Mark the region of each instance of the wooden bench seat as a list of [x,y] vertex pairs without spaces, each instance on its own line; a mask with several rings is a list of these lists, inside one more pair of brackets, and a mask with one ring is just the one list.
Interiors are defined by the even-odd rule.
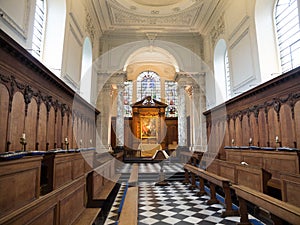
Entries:
[[96,219],[101,210],[100,208],[86,208],[79,217],[72,225],[92,225]]
[[137,163],[134,163],[132,167],[131,174],[128,181],[128,185],[131,186],[136,186],[138,183],[138,179],[139,167]]
[[113,180],[107,180],[105,184],[99,189],[98,193],[95,193],[93,196],[93,200],[106,200],[114,187],[119,178],[120,178],[121,174],[117,174],[111,179]]
[[204,180],[208,180],[210,187],[210,200],[207,201],[207,204],[214,204],[219,203],[219,202],[216,197],[216,193],[215,186],[223,187],[222,188],[225,194],[225,211],[221,213],[223,214],[220,216],[224,217],[229,216],[234,216],[238,214],[238,212],[232,209],[232,203],[230,191],[230,180],[199,168],[188,164],[187,164],[183,167],[187,170],[199,177],[200,184],[199,189],[200,187],[200,193],[198,194],[203,195],[201,194],[205,193],[204,188]]
[[137,225],[138,223],[138,186],[134,186],[136,187],[128,187],[128,188],[124,202],[120,216],[118,224],[121,225]]
[[281,184],[281,190],[282,200],[298,207],[300,207],[300,196],[299,192],[300,188],[300,175],[298,174],[281,174],[280,178]]
[[300,208],[272,197],[260,192],[244,186],[240,185],[232,185],[233,189],[234,189],[237,196],[238,196],[240,209],[239,208],[241,218],[239,224],[248,225],[252,225],[249,221],[248,216],[246,201],[248,201],[259,207],[263,208],[269,212],[273,221],[275,225],[280,224],[285,224],[284,220],[292,224],[300,224]]

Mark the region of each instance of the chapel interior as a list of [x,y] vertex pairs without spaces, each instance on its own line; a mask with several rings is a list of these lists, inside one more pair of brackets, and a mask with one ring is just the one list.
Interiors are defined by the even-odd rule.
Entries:
[[0,224],[19,225],[85,225],[204,224],[224,224],[257,225],[265,224],[296,225],[300,222],[300,0],[51,0],[0,0],[0,137]]

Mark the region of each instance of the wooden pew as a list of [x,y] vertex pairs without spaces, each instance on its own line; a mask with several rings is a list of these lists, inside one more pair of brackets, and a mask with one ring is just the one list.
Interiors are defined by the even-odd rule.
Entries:
[[282,200],[298,207],[300,207],[300,197],[299,193],[300,189],[300,175],[285,174],[281,174],[280,177],[281,182],[281,186]]
[[138,186],[134,186],[136,187],[128,187],[128,188],[124,202],[120,216],[118,224],[121,225],[137,225],[138,223]]
[[281,187],[280,178],[280,173],[295,174],[300,174],[300,167],[299,165],[300,157],[298,152],[274,151],[252,150],[246,150],[226,149],[226,161],[229,161],[239,163],[243,161],[247,163],[252,166],[256,166],[262,168],[272,174],[272,179],[270,179],[267,185],[272,188],[274,188],[280,191]]
[[134,163],[132,166],[131,174],[128,181],[128,185],[131,187],[132,186],[137,186],[138,182],[138,179],[139,167],[137,163]]
[[101,208],[86,208],[81,214],[79,217],[72,225],[92,225],[96,219],[101,210]]
[[247,205],[247,201],[248,201],[259,207],[263,208],[269,212],[273,221],[275,225],[284,225],[286,221],[292,224],[300,224],[300,208],[272,197],[242,185],[232,185],[239,200],[239,209],[241,218],[239,224],[242,225],[251,225],[251,224],[248,218]]
[[20,208],[25,206],[40,197],[40,183],[41,163],[42,157],[25,157],[21,159],[0,162],[0,217],[4,216]]
[[30,203],[25,206],[14,211],[6,216],[0,218],[0,224],[8,224],[12,225],[27,224],[45,224],[54,225],[52,224],[68,225],[74,223],[80,216],[85,210],[85,178],[86,177],[82,176],[61,187],[54,190]]
[[115,186],[118,180],[121,175],[119,174],[115,174],[115,162],[113,158],[112,160],[108,160],[104,162],[96,168],[95,168],[93,172],[89,173],[87,177],[87,189],[89,194],[88,197],[88,206],[91,207],[101,207]]
[[259,167],[248,165],[242,165],[238,163],[216,159],[208,166],[207,171],[214,173],[216,173],[217,172],[219,176],[229,179],[231,183],[244,185],[245,186],[252,188],[255,190],[265,193],[267,193],[267,184],[268,182],[271,178],[271,174],[263,169]]
[[[219,202],[216,197],[216,193],[215,186],[223,187],[222,188],[225,194],[225,210],[222,214],[222,217],[230,216],[234,216],[238,214],[237,213],[236,211],[232,209],[232,203],[230,191],[230,180],[223,177],[221,177],[213,173],[206,171],[194,166],[187,164],[184,167],[185,169],[198,176],[199,176],[199,179],[203,179],[208,181],[210,185],[211,198],[208,200],[207,204],[214,204],[219,203]],[[204,191],[202,190],[200,189],[200,191]]]

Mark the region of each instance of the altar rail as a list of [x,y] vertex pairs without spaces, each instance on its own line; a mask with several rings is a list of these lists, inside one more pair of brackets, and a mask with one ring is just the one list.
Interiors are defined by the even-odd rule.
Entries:
[[48,150],[58,148],[67,148],[66,137],[69,148],[86,147],[95,146],[95,130],[96,118],[99,112],[82,98],[76,95],[76,93],[29,53],[1,30],[0,31],[0,119],[0,153],[3,152],[22,150],[23,146],[20,143],[20,139],[25,133],[26,143],[26,149],[33,150]]
[[216,107],[205,112],[207,123],[207,135],[209,143],[209,149],[212,148],[214,152],[219,150],[219,157],[223,159],[225,158],[224,146],[229,146],[233,145],[240,146],[249,146],[247,145],[278,147],[283,146],[295,148],[299,148],[300,146],[300,131],[300,67],[281,75],[246,92],[226,102],[222,105]]

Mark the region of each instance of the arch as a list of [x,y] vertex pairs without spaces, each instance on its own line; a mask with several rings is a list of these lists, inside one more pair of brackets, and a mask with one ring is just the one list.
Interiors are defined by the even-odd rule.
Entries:
[[223,102],[227,99],[226,88],[226,73],[225,56],[227,51],[225,39],[220,39],[217,43],[214,52],[214,72],[215,76],[214,78],[215,82],[215,86],[216,104],[224,103]]
[[146,46],[148,47],[143,47],[137,50],[130,55],[127,60],[124,66],[124,71],[126,71],[128,65],[141,62],[146,63],[160,62],[161,63],[170,65],[174,67],[176,72],[179,72],[179,69],[178,64],[176,60],[172,54],[171,54],[166,50],[162,48],[158,47],[150,46]]
[[47,13],[45,31],[45,35],[43,53],[42,61],[53,73],[60,77],[61,71],[62,62],[63,48],[65,32],[66,12],[66,0],[47,0]]
[[86,101],[90,102],[91,96],[92,75],[92,64],[93,60],[92,51],[92,45],[90,40],[87,36],[84,41],[82,55],[81,73],[80,90],[81,95]]

